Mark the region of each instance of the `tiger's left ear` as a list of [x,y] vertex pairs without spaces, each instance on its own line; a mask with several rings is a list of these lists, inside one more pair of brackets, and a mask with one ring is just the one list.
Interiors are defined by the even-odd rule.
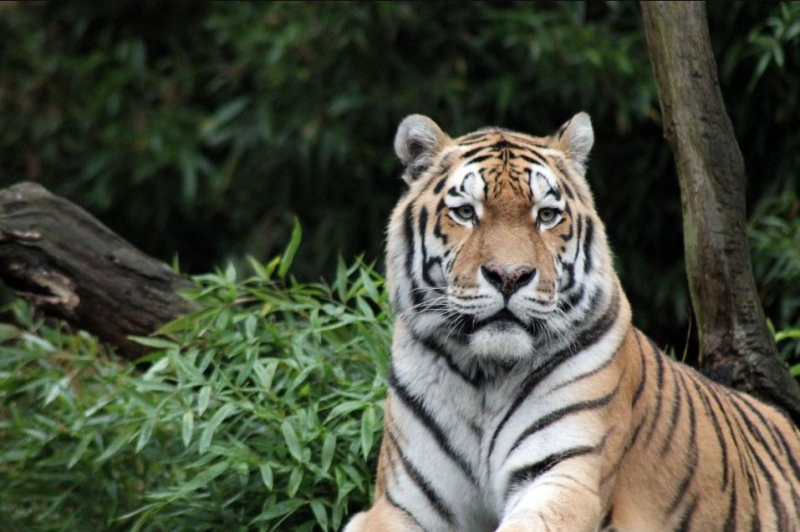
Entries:
[[394,142],[395,152],[405,168],[403,178],[406,183],[410,184],[429,168],[434,161],[435,157],[448,143],[450,139],[433,120],[423,115],[416,114],[406,117],[399,125]]
[[571,118],[568,122],[564,123],[552,137],[557,148],[564,152],[576,165],[581,172],[585,172],[585,165],[594,142],[594,135],[591,120],[588,114],[584,112],[580,112]]

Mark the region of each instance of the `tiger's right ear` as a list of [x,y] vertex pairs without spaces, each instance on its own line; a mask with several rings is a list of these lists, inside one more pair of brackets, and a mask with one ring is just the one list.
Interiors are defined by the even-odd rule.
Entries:
[[440,152],[448,143],[450,139],[433,120],[425,116],[416,114],[406,117],[399,125],[394,142],[395,152],[405,168],[403,178],[406,183],[410,184],[429,168],[433,162],[436,154]]

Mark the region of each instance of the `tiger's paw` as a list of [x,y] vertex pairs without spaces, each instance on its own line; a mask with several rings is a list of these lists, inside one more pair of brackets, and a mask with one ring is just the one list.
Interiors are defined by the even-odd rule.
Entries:
[[534,530],[525,525],[518,525],[513,524],[509,525],[504,525],[495,532],[534,532]]
[[519,513],[504,520],[496,531],[497,532],[545,532],[551,529],[541,522],[540,516],[532,515],[531,512],[525,512],[523,513]]
[[365,523],[366,525],[367,516],[366,512],[360,512],[353,516],[341,532],[366,532]]

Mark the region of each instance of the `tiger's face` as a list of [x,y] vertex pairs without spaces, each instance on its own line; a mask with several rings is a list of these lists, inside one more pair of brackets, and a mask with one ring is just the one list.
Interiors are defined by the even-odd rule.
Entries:
[[596,292],[597,281],[610,269],[596,248],[605,246],[605,236],[584,177],[584,165],[594,139],[589,116],[581,112],[550,137],[535,137],[500,129],[486,129],[451,140],[430,119],[417,115],[405,118],[398,131],[394,148],[406,168],[404,176],[410,187],[394,212],[389,230],[388,277],[394,307],[416,335],[437,343],[464,347],[473,358],[506,361],[535,355],[560,347],[576,322],[583,319],[603,294]]

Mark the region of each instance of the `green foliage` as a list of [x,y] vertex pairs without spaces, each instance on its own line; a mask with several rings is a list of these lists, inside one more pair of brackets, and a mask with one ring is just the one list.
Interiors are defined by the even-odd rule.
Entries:
[[754,214],[749,226],[750,242],[756,280],[760,290],[760,298],[779,329],[775,336],[784,358],[793,364],[792,372],[796,376],[800,376],[800,199],[796,192],[787,192],[761,203]]
[[150,365],[143,373],[109,359],[93,337],[36,321],[19,303],[10,307],[19,326],[0,325],[0,498],[0,527],[4,530],[297,530],[338,530],[349,508],[367,505],[380,429],[389,343],[389,324],[381,277],[362,262],[348,268],[341,263],[334,284],[281,283],[278,274],[290,266],[291,252],[267,264],[251,261],[255,275],[237,282],[234,269],[198,277],[191,294],[205,309],[166,325],[158,337],[138,339],[154,351],[144,360]]
[[577,110],[588,109],[607,136],[629,131],[633,123],[655,114],[657,102],[636,4],[543,4],[478,2],[457,10],[447,3],[116,3],[112,5],[55,2],[0,10],[1,106],[11,112],[0,114],[0,183],[34,178],[90,209],[146,251],[168,259],[177,249],[190,271],[205,271],[226,255],[243,251],[264,258],[277,252],[297,215],[310,229],[300,272],[308,276],[332,271],[338,250],[350,257],[365,250],[378,257],[388,212],[402,189],[390,143],[399,120],[413,112],[429,113],[455,135],[491,123],[537,132],[553,130]]
[[[193,295],[205,309],[166,326],[159,337],[139,339],[153,349],[144,372],[117,363],[92,336],[37,319],[16,302],[5,312],[16,325],[0,325],[0,530],[337,530],[347,510],[366,504],[381,421],[389,341],[387,308],[380,275],[362,263],[347,268],[336,255],[379,257],[389,210],[402,190],[390,144],[397,122],[414,111],[428,114],[454,135],[491,123],[532,132],[548,132],[580,109],[592,113],[597,139],[589,175],[637,321],[662,345],[683,346],[689,305],[683,273],[678,185],[659,121],[658,105],[637,4],[628,2],[472,2],[467,6],[439,2],[319,3],[54,2],[0,6],[0,186],[31,178],[80,203],[147,252],[169,260],[176,251],[184,268],[197,272],[248,252],[253,276],[237,281],[236,268],[198,277]],[[755,275],[781,351],[800,377],[800,204],[798,198],[800,79],[800,4],[791,2],[708,3],[711,36],[720,67],[720,82],[749,171],[750,231]],[[325,275],[335,283],[300,283],[288,274],[303,279]],[[282,257],[265,264],[260,261],[275,254],[292,237]],[[299,217],[307,226],[301,247]]]
[[748,37],[748,42],[751,46],[751,53],[759,59],[748,86],[748,91],[752,92],[756,85],[770,66],[774,65],[778,71],[783,71],[786,66],[786,49],[796,48],[800,42],[800,5],[793,3],[783,3],[762,23],[751,31]]
[[[632,2],[471,2],[467,4],[404,2],[49,2],[0,5],[0,179],[0,186],[30,178],[80,203],[146,252],[169,261],[177,252],[184,270],[197,273],[249,253],[263,261],[280,251],[297,218],[305,222],[305,245],[297,249],[295,275],[302,279],[332,278],[339,253],[347,258],[363,252],[370,261],[381,255],[387,215],[403,189],[391,144],[396,125],[407,113],[427,113],[454,135],[491,123],[534,133],[553,130],[579,109],[591,113],[597,135],[588,174],[637,323],[662,345],[684,346],[690,307],[684,274],[679,192],[669,148],[663,138],[656,90],[646,50],[639,6]],[[709,29],[720,70],[719,82],[749,171],[748,196],[750,212],[761,213],[776,195],[800,189],[800,131],[796,125],[800,110],[800,4],[793,2],[708,2]],[[769,309],[786,307],[779,292]]]

